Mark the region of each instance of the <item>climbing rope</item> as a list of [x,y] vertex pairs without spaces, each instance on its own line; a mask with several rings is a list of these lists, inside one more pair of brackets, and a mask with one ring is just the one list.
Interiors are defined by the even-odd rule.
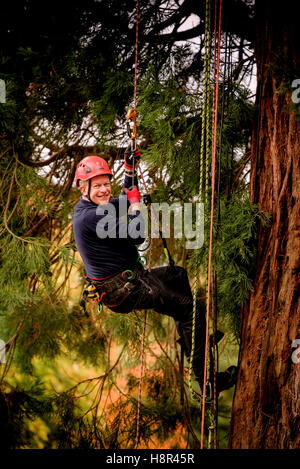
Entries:
[[[214,272],[212,286],[212,319],[213,333],[212,358],[213,368],[214,390],[214,448],[217,449],[218,429],[218,401],[216,393],[216,374],[219,368],[218,357],[218,346],[215,335],[216,335],[218,315],[218,297],[217,276],[217,272]],[[220,199],[221,168],[222,143],[225,106],[225,94],[228,103],[229,94],[228,85],[225,91],[225,84],[227,80],[228,65],[227,64],[229,56],[227,27],[228,23],[228,17],[227,15],[225,25],[225,53],[223,75],[222,98],[221,116],[219,132],[219,145],[218,166],[217,189],[217,219],[216,224],[217,228],[216,233],[218,237],[219,231],[221,214]]]
[[220,0],[219,11],[218,49],[217,56],[216,74],[215,95],[214,118],[213,122],[214,126],[213,131],[212,154],[211,177],[211,181],[212,185],[211,190],[211,205],[210,228],[209,245],[208,268],[207,302],[206,317],[206,341],[205,348],[204,371],[204,381],[203,392],[202,413],[201,436],[201,449],[203,449],[204,433],[205,407],[205,398],[206,390],[205,386],[207,373],[207,364],[208,356],[207,352],[208,348],[208,335],[210,303],[210,299],[212,270],[212,252],[213,230],[214,206],[215,176],[216,150],[217,128],[218,95],[219,89],[219,80],[220,58],[221,27],[222,7],[222,0]]
[[[208,182],[208,156],[210,124],[209,116],[210,100],[210,18],[210,0],[206,0],[205,19],[205,36],[204,43],[205,47],[204,66],[203,89],[202,111],[201,116],[202,121],[201,134],[200,159],[199,192],[198,198],[200,202],[204,202],[203,187],[204,161],[206,152],[206,164],[205,187],[205,194],[207,194]],[[194,357],[195,343],[196,316],[197,314],[197,302],[198,280],[199,262],[197,258],[196,275],[193,291],[193,313],[192,336],[191,357],[190,355],[188,385],[190,394],[193,400],[201,402],[201,397],[195,393],[192,387],[192,366]]]
[[[207,360],[206,367],[206,379],[204,379],[205,390],[208,382],[210,386],[210,397],[213,397],[215,417],[213,417],[210,407],[208,410],[208,418],[210,422],[208,429],[208,447],[211,447],[212,436],[212,432],[216,433],[216,404],[217,400],[216,395],[216,373],[214,359],[210,351],[209,354],[206,347]],[[217,61],[217,36],[217,28],[218,6],[218,1],[215,0],[214,19],[214,37],[213,60],[213,93],[212,104],[211,127],[214,136],[215,120],[215,113],[216,105],[218,108],[218,101],[216,101],[216,91]],[[214,312],[213,295],[211,306],[209,303],[209,297],[207,294],[209,282],[208,284],[209,269],[207,261],[206,268],[205,288],[206,294],[206,304],[208,304],[208,308],[212,307],[212,321],[213,351],[214,349],[215,332],[214,327]],[[206,174],[205,197],[205,203],[208,207],[209,189],[209,157],[206,160]],[[211,382],[213,378],[214,388],[213,396],[211,394]],[[212,138],[209,126],[208,137],[208,141],[210,142]],[[208,108],[207,119],[207,125],[209,125],[209,110]],[[207,330],[206,335],[208,335],[209,322],[206,322]],[[207,150],[207,155],[210,155],[210,147]],[[216,443],[216,437],[215,439],[215,445]],[[205,396],[205,401],[207,400]]]
[[[204,68],[203,93],[202,109],[202,113],[201,117],[202,121],[201,134],[200,161],[200,166],[199,170],[200,174],[199,191],[199,198],[200,202],[203,202],[203,177],[204,157],[205,149],[208,155],[207,147],[209,143],[209,138],[208,140],[210,123],[209,119],[210,97],[210,28],[210,0],[206,0],[205,27],[205,36],[204,43],[205,47]],[[205,191],[206,192],[208,184],[207,183],[207,176],[205,186],[206,186]],[[206,176],[208,175],[207,164],[206,166]],[[204,137],[206,132],[206,138]]]

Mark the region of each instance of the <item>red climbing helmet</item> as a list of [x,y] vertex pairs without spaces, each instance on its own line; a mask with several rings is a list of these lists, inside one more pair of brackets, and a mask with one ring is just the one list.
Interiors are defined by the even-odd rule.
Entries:
[[95,155],[91,155],[84,158],[78,163],[76,170],[75,177],[76,183],[76,187],[79,187],[79,180],[83,180],[85,181],[90,179],[93,177],[101,175],[107,175],[112,177],[112,173],[107,163],[104,159],[100,157]]

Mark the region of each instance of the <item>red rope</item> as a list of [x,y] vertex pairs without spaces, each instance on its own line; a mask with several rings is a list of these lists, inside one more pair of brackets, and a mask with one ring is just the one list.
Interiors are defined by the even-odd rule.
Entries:
[[217,52],[216,54],[217,48],[217,0],[215,0],[215,5],[214,24],[214,53],[213,72],[213,81],[214,87],[213,94],[212,113],[212,128],[214,128],[214,118],[215,102],[215,98],[216,86],[215,88],[216,80],[216,71],[217,73],[216,66],[216,60]]
[[201,449],[203,449],[204,430],[205,410],[206,381],[207,373],[207,362],[209,323],[210,298],[211,280],[212,251],[213,227],[214,203],[215,177],[216,144],[217,130],[217,122],[218,100],[219,77],[220,59],[220,50],[221,28],[222,0],[220,0],[219,19],[218,44],[217,69],[216,85],[214,109],[214,122],[212,152],[212,165],[211,172],[212,186],[211,207],[210,230],[209,248],[208,271],[207,301],[206,322],[206,342],[205,349],[204,372],[203,398],[202,409],[201,443]]
[[139,20],[139,0],[137,0],[136,11],[136,36],[135,55],[135,70],[134,89],[134,109],[136,112],[137,94],[137,81],[138,61],[138,40]]
[[[214,87],[213,92],[212,115],[212,127],[214,130],[215,122],[215,112],[216,94],[216,90],[217,60],[216,61],[217,53],[217,24],[218,8],[218,4],[217,0],[215,0],[214,25],[214,50],[213,57],[214,55],[213,66],[213,83]],[[213,330],[213,376],[214,382],[213,386],[214,394],[213,392],[214,408],[214,425],[215,423],[214,432],[214,447],[216,450],[217,438],[217,411],[216,382],[215,355],[215,333]],[[214,311],[214,301],[212,300],[212,322],[214,327],[215,316]],[[212,297],[213,299],[213,283],[212,285]]]
[[212,283],[212,313],[213,335],[213,345],[212,343],[213,349],[213,378],[214,382],[213,386],[214,414],[214,449],[217,449],[217,405],[216,384],[216,349],[215,334],[216,330],[215,323],[215,314],[214,293],[214,280]]

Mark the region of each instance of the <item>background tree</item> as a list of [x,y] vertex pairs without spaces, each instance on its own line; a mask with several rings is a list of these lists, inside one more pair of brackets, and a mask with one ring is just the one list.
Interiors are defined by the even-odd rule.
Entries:
[[296,3],[291,1],[284,6],[279,2],[256,2],[256,57],[258,73],[258,113],[252,141],[251,186],[252,200],[259,203],[259,207],[272,215],[272,222],[269,228],[258,226],[258,260],[255,274],[254,287],[249,303],[243,312],[240,369],[232,413],[230,444],[232,448],[299,448],[299,363],[292,361],[292,343],[300,334],[299,303],[299,186],[299,157],[300,151],[299,104],[292,102],[292,83],[299,74],[299,28],[293,12]]

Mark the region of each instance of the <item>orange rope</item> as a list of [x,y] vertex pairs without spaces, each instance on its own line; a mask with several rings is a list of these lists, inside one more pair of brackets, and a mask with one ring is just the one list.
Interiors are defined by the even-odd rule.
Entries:
[[217,73],[216,64],[216,60],[217,52],[216,54],[217,48],[217,0],[215,0],[215,9],[214,28],[214,54],[213,73],[213,82],[214,86],[213,93],[212,114],[212,128],[214,128],[214,116],[215,104],[215,100],[216,86],[215,88],[216,80],[216,71]]
[[222,8],[222,0],[220,0],[219,19],[218,44],[217,69],[216,85],[214,109],[214,122],[212,152],[212,160],[211,175],[212,183],[211,208],[210,231],[209,249],[208,270],[207,300],[206,323],[206,342],[205,349],[204,372],[203,398],[202,411],[201,441],[201,449],[203,449],[204,430],[205,410],[205,403],[207,368],[208,335],[209,333],[209,320],[210,300],[211,278],[212,250],[213,228],[214,202],[215,178],[215,164],[216,148],[217,126],[218,97],[219,79],[220,57],[221,22]]
[[[212,115],[212,128],[214,129],[215,116],[216,82],[217,69],[216,65],[217,49],[217,26],[218,4],[217,0],[215,0],[214,26],[214,47],[213,78],[213,86],[214,84],[213,92]],[[217,425],[216,421],[217,417],[217,411],[216,382],[215,356],[215,334],[213,330],[213,375],[214,383],[213,387],[214,393],[213,392],[214,410],[214,421],[215,425],[214,430],[214,447],[216,450],[217,438]],[[214,301],[212,301],[212,322],[214,327],[215,316],[214,313]],[[212,298],[213,296],[213,283],[212,285]]]

